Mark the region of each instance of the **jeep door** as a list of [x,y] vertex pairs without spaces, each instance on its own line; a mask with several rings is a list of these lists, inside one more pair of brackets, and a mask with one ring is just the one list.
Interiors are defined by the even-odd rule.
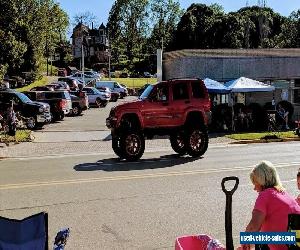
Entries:
[[182,81],[182,80],[172,84],[172,104],[170,110],[171,115],[172,113],[172,125],[175,126],[182,126],[185,121],[185,115],[191,104],[190,99],[190,93],[189,89],[190,81]]
[[159,84],[154,87],[150,94],[148,99],[144,102],[144,105],[142,109],[142,115],[144,119],[144,120],[145,127],[165,127],[170,125],[172,119],[169,108],[170,108],[169,103],[169,87],[167,84],[163,83],[164,84]]

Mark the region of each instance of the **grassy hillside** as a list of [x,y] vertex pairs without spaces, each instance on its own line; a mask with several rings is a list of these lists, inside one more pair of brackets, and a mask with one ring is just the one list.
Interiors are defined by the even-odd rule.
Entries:
[[[150,83],[152,84],[157,82],[157,79],[155,78],[111,78],[112,81],[116,81],[120,83],[121,84],[123,84],[130,88],[139,88],[148,83]],[[103,80],[109,80],[109,78],[103,78]]]

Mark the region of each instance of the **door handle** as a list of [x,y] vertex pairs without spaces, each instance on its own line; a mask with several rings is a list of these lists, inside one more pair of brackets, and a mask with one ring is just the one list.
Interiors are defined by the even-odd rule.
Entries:
[[169,103],[167,102],[163,102],[162,105],[164,106],[168,106]]
[[186,104],[190,103],[190,101],[186,100],[188,101],[185,101]]

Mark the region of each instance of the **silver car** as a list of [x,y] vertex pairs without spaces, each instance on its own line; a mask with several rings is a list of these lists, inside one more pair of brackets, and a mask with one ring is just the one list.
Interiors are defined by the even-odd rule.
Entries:
[[95,105],[99,107],[105,107],[110,100],[111,97],[109,93],[104,92],[100,92],[100,91],[93,87],[84,87],[83,90],[84,91],[87,93],[89,101],[89,105]]

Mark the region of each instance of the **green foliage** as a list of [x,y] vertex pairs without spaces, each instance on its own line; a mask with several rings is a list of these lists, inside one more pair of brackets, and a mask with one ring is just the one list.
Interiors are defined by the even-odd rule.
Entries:
[[[148,83],[152,84],[157,82],[157,79],[155,78],[111,78],[111,80],[114,80],[120,83],[121,84],[123,84],[130,88],[139,88],[143,86]],[[109,78],[105,78],[102,80],[109,80]]]
[[16,131],[16,135],[15,137],[11,136],[7,136],[9,135],[2,133],[4,132],[0,132],[0,142],[6,143],[15,142],[28,142],[32,141],[31,132],[30,130],[18,130]]
[[270,8],[263,8],[256,6],[243,8],[235,12],[225,14],[221,6],[215,5],[210,6],[203,4],[192,4],[183,15],[179,23],[172,43],[168,50],[181,49],[206,49],[229,48],[269,48],[296,47],[300,47],[300,11],[293,12],[289,18],[282,17],[280,14],[276,13]]
[[43,86],[47,84],[48,82],[46,78],[47,77],[43,77],[42,79],[34,81],[34,82],[29,85],[26,86],[21,88],[15,89],[20,92],[26,91],[29,91],[31,88],[39,86]]
[[[121,60],[121,55],[126,55],[129,63],[125,66],[132,70],[134,67],[134,61],[147,61],[152,60],[152,55],[157,53],[155,49],[168,46],[173,37],[173,34],[176,28],[182,12],[178,1],[168,0],[135,0],[131,1],[127,0],[116,0],[112,7],[109,14],[108,25],[110,42],[112,57],[112,64],[120,64]],[[151,62],[152,65],[156,60]]]
[[275,136],[281,139],[288,138],[297,138],[298,136],[292,131],[288,131],[284,132],[275,132],[277,133],[271,132],[252,133],[243,133],[227,135],[226,137],[236,140],[257,140],[262,139],[266,137]]
[[8,74],[16,75],[23,71],[37,71],[44,59],[46,54],[53,54],[55,48],[59,42],[65,39],[64,35],[68,25],[68,16],[59,6],[54,0],[1,0],[0,5],[0,64],[8,64]]

